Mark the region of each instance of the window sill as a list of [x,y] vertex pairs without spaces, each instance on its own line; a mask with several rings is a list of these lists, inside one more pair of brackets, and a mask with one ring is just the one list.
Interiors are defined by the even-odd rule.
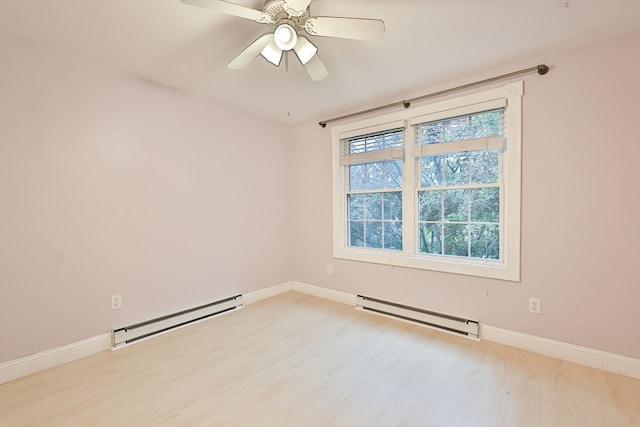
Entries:
[[496,260],[463,259],[455,257],[437,257],[425,255],[410,255],[397,251],[374,250],[363,248],[352,249],[348,248],[336,248],[333,257],[343,259],[379,264],[450,273],[503,280],[515,282],[520,282],[519,266],[512,262],[510,266]]

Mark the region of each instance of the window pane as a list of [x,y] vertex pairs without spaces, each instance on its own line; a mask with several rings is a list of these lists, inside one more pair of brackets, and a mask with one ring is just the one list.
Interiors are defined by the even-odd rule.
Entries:
[[390,220],[402,220],[402,192],[388,192],[383,194],[384,210],[383,219]]
[[421,158],[421,187],[427,187],[440,186],[444,184],[442,167],[444,156],[438,155],[432,156],[425,156]]
[[474,114],[469,117],[469,129],[468,133],[473,138],[481,138],[501,135],[503,131],[503,116],[504,110],[500,110],[486,111],[486,112]]
[[382,221],[365,221],[365,235],[366,233],[365,242],[365,246],[373,248],[382,248]]
[[383,193],[371,193],[364,195],[365,199],[365,219],[370,220],[372,219],[377,220],[382,220],[382,197]]
[[394,161],[374,162],[349,166],[349,191],[377,190],[387,188],[402,188],[402,160]]
[[444,193],[444,219],[447,221],[460,222],[464,222],[468,221],[468,190],[446,190]]
[[421,191],[419,194],[419,221],[442,221],[442,191]]
[[349,205],[348,214],[348,219],[364,219],[364,208],[365,198],[363,194],[356,194],[354,195],[348,195],[348,207]]
[[357,165],[353,165],[349,166],[349,189],[352,191],[364,190],[364,186],[365,166],[364,164],[359,164]]
[[364,185],[364,189],[368,190],[379,189],[383,188],[383,162],[373,162],[364,164],[365,168]]
[[386,149],[387,148],[397,148],[403,146],[404,136],[404,129],[400,129],[389,133],[386,133],[384,137],[385,141],[384,145]]
[[381,133],[366,135],[350,139],[347,141],[348,149],[344,153],[352,154],[375,151],[386,149],[402,147],[404,131],[402,128]]
[[391,221],[389,222],[384,222],[384,247],[387,249],[398,250],[402,250],[402,221]]
[[471,221],[478,222],[499,222],[499,187],[491,187],[489,188],[471,189]]
[[471,182],[475,184],[482,184],[497,183],[499,174],[498,163],[498,151],[476,151],[470,153],[471,161]]
[[471,256],[476,258],[499,259],[499,225],[471,225]]
[[503,131],[503,114],[504,110],[501,109],[450,118],[438,121],[426,123],[417,126],[418,136],[418,142],[422,144],[429,144],[442,143],[501,135]]
[[384,188],[402,188],[402,173],[403,173],[401,160],[397,160],[395,161],[388,161],[382,162],[383,164]]
[[372,162],[363,164],[350,166],[350,191],[367,190],[376,190],[386,188],[402,188],[402,175],[403,173],[401,160],[392,161]]
[[366,139],[364,138],[359,138],[357,139],[349,140],[347,147],[348,147],[348,153],[351,154],[361,153],[366,151]]
[[448,142],[460,140],[465,138],[465,134],[467,131],[469,123],[469,116],[463,116],[461,117],[453,118],[445,120],[444,123],[443,133],[439,140],[444,142]]
[[375,151],[382,150],[384,147],[384,138],[380,135],[373,135],[365,137],[366,145],[367,148],[366,151]]
[[441,120],[437,122],[427,123],[420,125],[419,129],[419,133],[420,137],[419,143],[424,144],[432,144],[441,142],[441,137],[443,133],[444,129],[444,124]]
[[349,242],[349,246],[362,247],[364,246],[364,223],[359,221],[348,221],[348,226],[349,236],[348,240]]
[[442,225],[434,223],[421,223],[419,226],[419,252],[431,254],[442,254],[442,241],[441,239]]
[[446,185],[454,185],[469,184],[469,157],[468,153],[454,153],[446,155],[445,160],[445,179]]
[[444,224],[444,255],[468,256],[468,226],[465,224]]

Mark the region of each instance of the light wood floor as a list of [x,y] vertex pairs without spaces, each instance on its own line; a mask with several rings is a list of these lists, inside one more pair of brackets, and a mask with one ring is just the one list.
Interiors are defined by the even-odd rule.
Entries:
[[292,292],[250,305],[243,309],[113,352],[108,351],[0,386],[0,425],[5,426],[261,426],[510,426],[640,426],[640,381],[492,343],[472,341],[355,310],[348,306]]

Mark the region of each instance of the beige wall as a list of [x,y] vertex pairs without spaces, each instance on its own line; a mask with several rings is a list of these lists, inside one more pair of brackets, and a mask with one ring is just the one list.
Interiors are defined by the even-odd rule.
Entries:
[[[299,125],[294,129],[296,166],[294,188],[295,223],[294,250],[295,280],[347,292],[375,296],[479,319],[486,324],[634,357],[640,357],[640,165],[640,33],[567,52],[491,70],[482,76],[468,76],[460,84],[544,62],[554,67],[547,76],[526,76],[523,103],[522,265],[521,283],[517,283],[332,259],[331,154],[330,128],[322,129],[315,122]],[[528,297],[540,297],[542,314],[528,314]],[[457,84],[449,81],[442,87],[424,87],[415,96]],[[334,265],[334,276],[326,276],[325,266],[330,263]]]
[[[525,77],[523,161],[522,282],[516,283],[332,259],[331,152],[330,129],[321,129],[314,121],[289,128],[130,77],[107,68],[0,35],[0,362],[107,332],[114,327],[227,296],[293,280],[353,293],[363,293],[480,319],[487,324],[640,358],[640,223],[640,33],[540,59],[554,67],[550,75]],[[486,71],[486,75],[465,76],[465,82],[532,65],[530,61]],[[543,314],[536,316],[526,312],[529,296],[541,298]],[[123,294],[123,309],[110,311],[110,295]],[[455,84],[454,80],[437,87],[418,88],[414,96]],[[328,263],[334,265],[334,276],[324,274]]]
[[[291,280],[291,257],[289,147],[290,134],[288,128],[130,77],[104,67],[2,36],[0,50],[0,362],[108,332],[110,328]],[[110,311],[110,295],[118,293],[123,295],[123,309]]]

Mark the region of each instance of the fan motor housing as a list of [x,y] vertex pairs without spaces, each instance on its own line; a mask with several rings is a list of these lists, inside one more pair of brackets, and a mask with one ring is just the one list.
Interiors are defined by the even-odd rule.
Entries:
[[306,22],[310,17],[308,8],[301,16],[297,17],[289,15],[284,8],[284,0],[264,0],[263,11],[271,17],[273,21],[271,25],[274,29],[282,23],[286,23],[290,25],[298,31],[304,30]]

